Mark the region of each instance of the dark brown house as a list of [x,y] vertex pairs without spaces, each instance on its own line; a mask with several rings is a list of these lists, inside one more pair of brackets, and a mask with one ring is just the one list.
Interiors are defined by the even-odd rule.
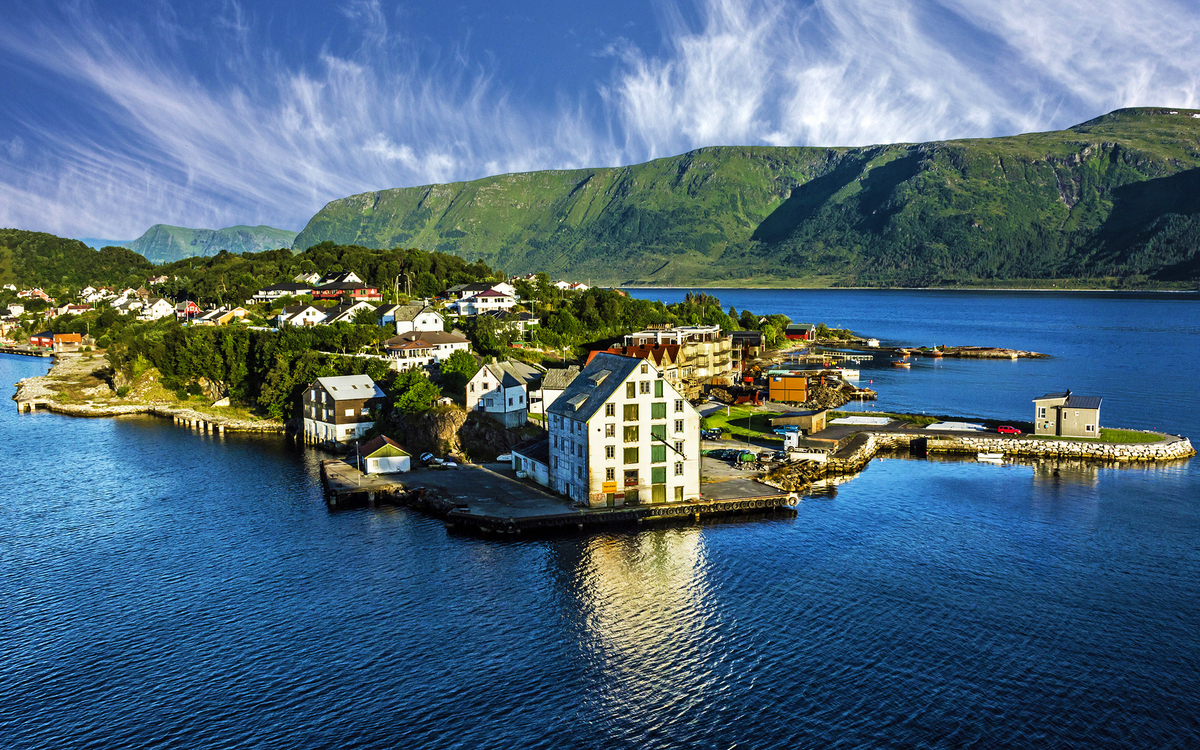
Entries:
[[385,394],[367,374],[316,378],[305,391],[302,402],[303,410],[303,433],[306,442],[340,444],[353,442],[370,429],[374,423],[372,411],[383,404]]

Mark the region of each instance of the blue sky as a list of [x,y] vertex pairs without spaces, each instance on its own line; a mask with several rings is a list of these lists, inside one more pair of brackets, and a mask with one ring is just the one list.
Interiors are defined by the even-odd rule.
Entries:
[[849,145],[1000,135],[1065,127],[1122,106],[1200,107],[1200,13],[1193,0],[725,0],[434,2],[275,0],[0,2],[0,224],[64,235],[132,239],[156,222],[207,228],[258,223],[297,230],[329,200],[375,189],[469,179],[502,172],[627,164],[718,144]]

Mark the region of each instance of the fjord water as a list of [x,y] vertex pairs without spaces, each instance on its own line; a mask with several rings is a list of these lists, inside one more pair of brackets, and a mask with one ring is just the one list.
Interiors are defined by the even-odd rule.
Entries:
[[[1186,748],[1200,746],[1200,473],[1195,461],[1124,470],[1052,463],[996,466],[966,461],[878,460],[853,480],[803,500],[794,517],[507,541],[452,536],[438,522],[406,509],[327,513],[316,478],[317,453],[262,438],[200,435],[155,419],[83,420],[0,408],[6,474],[0,510],[0,743],[5,748],[342,747],[783,747]],[[879,369],[880,406],[1027,419],[1031,396],[1062,387],[1105,396],[1104,422],[1200,435],[1195,389],[1200,323],[1196,299],[1171,296],[949,295],[930,293],[721,291],[722,302],[761,311],[760,294],[795,319],[836,323],[898,342],[1003,345],[1051,352],[1046,361],[922,363],[906,374]],[[1,357],[4,384],[45,370],[42,361]]]

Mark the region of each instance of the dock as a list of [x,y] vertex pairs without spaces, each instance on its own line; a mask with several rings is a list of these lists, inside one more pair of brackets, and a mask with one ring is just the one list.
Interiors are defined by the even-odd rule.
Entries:
[[705,486],[700,500],[600,508],[581,507],[529,481],[518,479],[500,464],[487,468],[467,464],[454,469],[420,468],[404,474],[365,475],[343,460],[324,460],[320,469],[328,507],[333,509],[387,502],[405,502],[442,518],[448,530],[500,534],[596,529],[621,525],[635,525],[664,520],[697,521],[705,517],[792,512],[799,499],[798,495],[748,480],[737,480]]
[[326,459],[321,462],[320,475],[328,508],[334,509],[359,504],[363,504],[373,507],[378,502],[385,500],[393,500],[406,491],[405,485],[397,480],[404,475],[374,475],[364,474],[351,464],[339,459]]
[[0,346],[0,353],[43,358],[50,358],[54,356],[51,350],[39,348],[14,346]]

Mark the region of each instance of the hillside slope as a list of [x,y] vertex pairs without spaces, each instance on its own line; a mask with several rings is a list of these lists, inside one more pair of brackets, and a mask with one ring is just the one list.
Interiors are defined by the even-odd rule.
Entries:
[[989,284],[1018,279],[1112,278],[1127,283],[1194,282],[1200,275],[1200,112],[1144,108],[1121,110],[1063,131],[994,138],[848,148],[712,147],[629,167],[537,172],[496,176],[468,182],[386,190],[335,200],[315,215],[294,242],[298,251],[325,240],[375,247],[403,246],[450,252],[515,273],[537,271],[606,283],[765,285],[870,285]]
[[235,226],[216,230],[185,228],[159,224],[152,227],[141,236],[126,246],[155,263],[169,262],[189,257],[215,255],[223,250],[236,254],[247,252],[259,252],[291,246],[297,236],[296,232],[264,226]]
[[96,251],[77,240],[63,238],[44,233],[12,229],[0,229],[0,284],[18,284],[22,286],[53,288],[61,285],[78,288],[86,285],[129,286],[136,287],[143,283],[153,267],[145,258],[125,248],[109,246]]

